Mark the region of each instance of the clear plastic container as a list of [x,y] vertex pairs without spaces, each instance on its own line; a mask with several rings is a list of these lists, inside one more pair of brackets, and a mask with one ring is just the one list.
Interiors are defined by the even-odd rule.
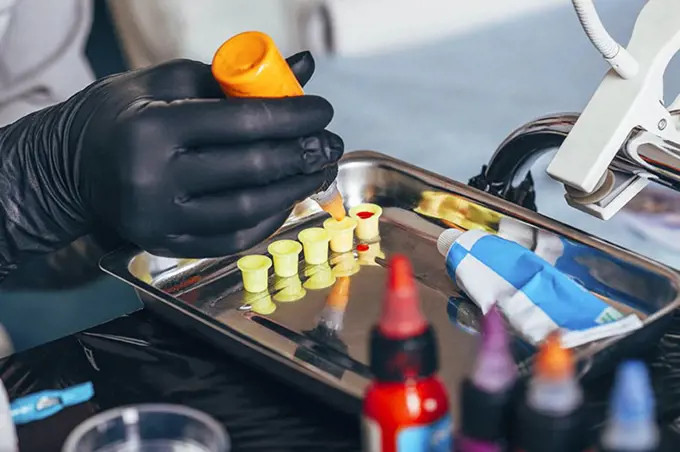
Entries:
[[216,420],[204,413],[184,406],[161,404],[149,404],[123,407],[100,413],[82,423],[69,435],[61,452],[229,452],[231,448],[229,438],[225,430]]

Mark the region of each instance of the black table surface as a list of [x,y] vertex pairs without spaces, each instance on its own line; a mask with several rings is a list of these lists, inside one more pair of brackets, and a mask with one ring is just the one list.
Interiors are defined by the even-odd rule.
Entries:
[[309,451],[360,450],[358,420],[333,410],[321,402],[292,389],[276,379],[208,345],[157,319],[145,310],[87,331],[13,356],[3,363],[0,372],[11,399],[41,390],[67,387],[86,381],[93,382],[96,396],[88,403],[66,409],[51,418],[25,425],[18,429],[21,451],[59,451],[68,434],[76,425],[97,412],[124,405],[143,403],[170,403],[186,405],[206,412],[223,423],[231,437],[234,451]]
[[[225,425],[232,439],[234,451],[351,451],[360,449],[358,419],[335,411],[320,401],[291,388],[282,382],[167,324],[144,310],[87,331],[16,355],[4,361],[0,367],[0,374],[12,399],[41,390],[67,387],[90,380],[95,388],[95,397],[88,403],[66,409],[55,416],[18,428],[21,452],[46,452],[59,450],[68,434],[76,425],[97,412],[124,405],[142,403],[175,403],[193,407],[212,415]],[[664,450],[680,450],[680,437],[667,422],[677,416],[676,409],[680,400],[680,378],[675,370],[676,343],[680,343],[680,318],[651,355],[651,360],[659,403],[660,418],[664,418]]]

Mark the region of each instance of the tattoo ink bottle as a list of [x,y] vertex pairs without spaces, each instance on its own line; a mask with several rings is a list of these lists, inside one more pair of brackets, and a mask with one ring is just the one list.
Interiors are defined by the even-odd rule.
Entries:
[[370,346],[370,366],[374,379],[368,389],[364,400],[362,425],[363,426],[363,452],[450,452],[452,448],[452,424],[446,388],[437,377],[438,363],[435,333],[422,314],[410,262],[403,256],[394,256],[389,263],[387,289],[379,322],[372,331]]

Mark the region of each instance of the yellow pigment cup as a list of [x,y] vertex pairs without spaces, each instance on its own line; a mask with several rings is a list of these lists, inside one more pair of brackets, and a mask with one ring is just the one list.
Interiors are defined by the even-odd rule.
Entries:
[[244,287],[247,292],[255,293],[267,291],[268,286],[268,271],[272,265],[271,259],[262,255],[250,255],[240,258],[237,263],[237,266],[242,273]]
[[276,278],[274,287],[276,292],[273,299],[278,302],[292,302],[297,301],[305,297],[307,291],[303,288],[300,276],[296,275],[291,277],[281,277],[277,276]]
[[330,235],[330,249],[336,253],[346,253],[352,251],[353,245],[354,232],[357,226],[357,221],[349,216],[340,221],[337,221],[332,218],[327,219],[323,224],[324,228]]
[[245,292],[244,300],[244,304],[250,306],[251,310],[256,313],[262,315],[267,315],[271,314],[276,310],[276,306],[272,299],[271,295],[267,290],[262,292],[256,293]]
[[290,277],[298,274],[299,255],[302,250],[302,245],[294,240],[278,240],[269,245],[268,252],[272,255],[273,259],[274,272],[277,276],[284,277]]
[[305,261],[310,265],[319,265],[327,262],[328,258],[328,248],[330,239],[330,235],[325,229],[319,228],[309,228],[300,232],[297,239],[303,244]]
[[307,279],[302,286],[309,290],[320,290],[331,286],[335,283],[336,279],[335,275],[334,275],[328,262],[317,265],[312,265],[305,268],[304,274]]
[[[365,203],[353,207],[349,211],[349,216],[357,221],[357,225],[355,234],[358,240],[366,241],[376,239],[379,235],[379,220],[383,211],[381,207],[375,204]],[[363,212],[368,212],[372,214],[369,218],[362,218],[358,215]]]

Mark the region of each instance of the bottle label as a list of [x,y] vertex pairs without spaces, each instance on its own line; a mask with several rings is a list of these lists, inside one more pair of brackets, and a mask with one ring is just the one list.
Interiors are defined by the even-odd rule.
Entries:
[[415,427],[410,427],[399,431],[397,442],[397,452],[451,452],[453,443],[452,432],[453,429],[451,415],[446,415],[439,420],[431,424]]
[[[395,452],[451,452],[453,444],[453,430],[452,419],[450,415],[446,415],[434,423],[402,429],[398,431],[396,441],[397,447]],[[367,452],[382,452],[382,433],[379,424],[372,419],[364,418],[362,422],[363,431],[362,444],[362,451]]]

